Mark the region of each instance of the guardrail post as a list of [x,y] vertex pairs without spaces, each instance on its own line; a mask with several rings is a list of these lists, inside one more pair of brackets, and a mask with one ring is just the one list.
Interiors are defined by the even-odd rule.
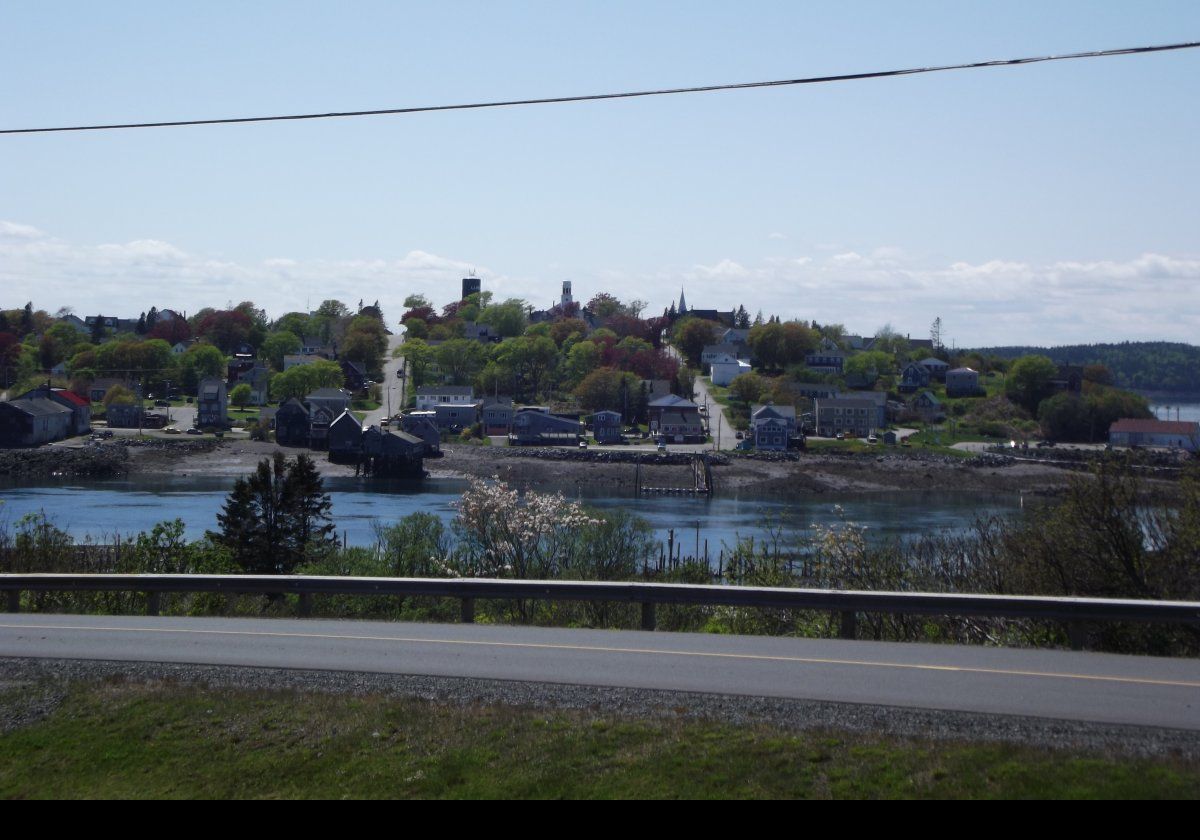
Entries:
[[19,613],[20,609],[20,590],[12,589],[7,591],[7,612],[12,613]]
[[1070,645],[1072,650],[1084,650],[1086,639],[1086,632],[1081,622],[1074,621],[1067,623],[1067,632]]
[[462,623],[474,623],[475,603],[475,599],[471,597],[462,597],[460,607],[460,619]]
[[839,638],[852,640],[857,638],[857,616],[856,612],[848,610],[844,610],[839,612]]
[[159,616],[161,605],[161,593],[156,592],[147,592],[147,599],[146,614],[149,616]]
[[299,602],[298,611],[300,616],[306,618],[311,616],[313,599],[311,593],[306,592],[299,594]]
[[654,631],[656,628],[656,605],[652,602],[643,602],[641,605],[641,629],[645,631]]

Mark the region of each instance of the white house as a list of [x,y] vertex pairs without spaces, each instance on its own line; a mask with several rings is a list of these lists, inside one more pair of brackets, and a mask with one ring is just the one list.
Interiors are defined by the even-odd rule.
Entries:
[[752,368],[750,364],[727,354],[716,357],[710,364],[712,384],[720,386],[728,386],[734,378],[745,373],[751,372]]
[[473,390],[471,386],[431,385],[418,388],[416,394],[416,410],[434,410],[440,405],[470,405],[474,403]]

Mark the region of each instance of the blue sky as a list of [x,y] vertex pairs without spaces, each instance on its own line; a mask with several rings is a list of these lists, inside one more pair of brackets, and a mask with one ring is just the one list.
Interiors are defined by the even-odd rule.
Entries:
[[[548,303],[568,278],[581,299],[603,290],[662,309],[685,286],[690,304],[844,323],[868,334],[885,324],[922,337],[936,315],[957,345],[1156,339],[1194,341],[1200,324],[1200,155],[1200,50],[831,85],[545,107],[263,125],[0,137],[0,276],[3,304],[131,315],[155,305],[188,310],[251,298],[275,315],[329,298],[376,300],[395,316],[411,291],[450,301],[463,272],[474,267],[495,295]],[[782,78],[1200,39],[1200,6],[1195,3],[704,3],[350,4],[284,3],[5,3],[0,31],[0,127],[379,108]]]

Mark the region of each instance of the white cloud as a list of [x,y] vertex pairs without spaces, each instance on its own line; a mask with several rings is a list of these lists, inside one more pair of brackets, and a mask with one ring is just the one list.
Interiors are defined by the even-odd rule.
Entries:
[[[843,323],[853,332],[869,333],[885,322],[914,336],[924,336],[932,319],[942,316],[945,336],[963,346],[1161,339],[1195,341],[1200,329],[1200,257],[1144,254],[1125,260],[1068,260],[1039,264],[1014,258],[930,265],[909,257],[901,248],[886,246],[782,255],[719,259],[710,263],[678,266],[572,268],[577,300],[605,290],[623,299],[649,299],[648,312],[662,311],[684,287],[690,307],[729,309],[742,305],[752,312]],[[497,298],[521,297],[541,307],[556,299],[562,278],[553,267],[538,275],[505,274],[463,259],[413,249],[398,257],[349,260],[297,260],[283,255],[244,264],[189,252],[171,243],[148,239],[94,246],[76,245],[15,221],[0,221],[0,283],[6,308],[29,301],[51,312],[66,304],[81,314],[100,312],[133,316],[153,305],[189,311],[250,299],[275,316],[335,298],[350,303],[379,300],[387,315],[398,317],[404,297],[419,292],[440,305],[457,297],[460,279],[474,269]]]
[[773,232],[767,235],[767,239],[772,240],[786,240],[787,236],[780,232]]

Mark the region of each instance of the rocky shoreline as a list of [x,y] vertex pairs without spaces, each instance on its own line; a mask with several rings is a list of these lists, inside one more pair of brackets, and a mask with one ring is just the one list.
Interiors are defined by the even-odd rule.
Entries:
[[[991,453],[962,458],[934,452],[882,450],[866,453],[707,453],[716,493],[747,492],[761,495],[800,496],[828,493],[945,492],[979,492],[1052,494],[1060,491],[1089,464],[1080,460],[1056,462]],[[616,449],[522,448],[451,445],[444,448],[444,457],[425,461],[427,473],[437,479],[500,478],[520,488],[571,490],[583,486],[627,492],[637,483],[639,468],[643,486],[690,487],[692,455],[685,452],[656,453]],[[207,476],[241,476],[251,471],[260,460],[280,451],[292,456],[305,450],[246,440],[110,441],[100,445],[0,451],[0,477],[21,481],[61,478],[115,478],[140,475]],[[312,454],[323,476],[354,476],[353,465],[332,464],[320,452]]]

